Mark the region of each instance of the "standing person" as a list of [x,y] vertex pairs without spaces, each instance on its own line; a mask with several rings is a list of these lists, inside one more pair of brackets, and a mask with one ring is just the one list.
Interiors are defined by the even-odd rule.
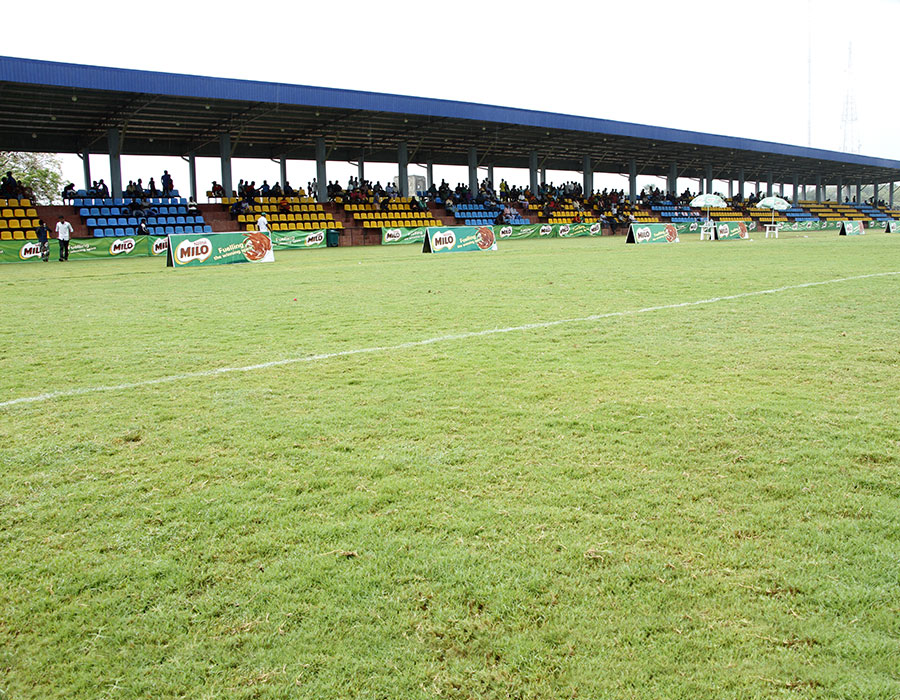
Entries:
[[59,215],[59,220],[56,226],[56,231],[59,244],[59,262],[68,261],[69,249],[69,242],[73,229],[72,225],[66,221],[64,215]]
[[269,228],[268,223],[266,216],[263,211],[258,218],[256,223],[258,231],[263,232],[269,232]]
[[36,233],[40,248],[42,261],[47,262],[49,261],[49,245],[48,238],[49,230],[43,220],[40,220],[38,228],[36,229]]

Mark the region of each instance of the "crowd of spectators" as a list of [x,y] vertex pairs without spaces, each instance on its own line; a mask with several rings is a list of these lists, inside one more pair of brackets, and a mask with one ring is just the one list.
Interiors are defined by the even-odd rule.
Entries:
[[0,181],[0,198],[7,199],[25,199],[34,202],[34,194],[31,188],[13,176],[12,171],[7,171],[4,177]]

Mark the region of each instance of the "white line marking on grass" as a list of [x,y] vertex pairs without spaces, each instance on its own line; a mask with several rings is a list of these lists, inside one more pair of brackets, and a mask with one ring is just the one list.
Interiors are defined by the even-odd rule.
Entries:
[[893,271],[791,285],[706,299],[591,315],[583,317],[541,322],[509,327],[451,334],[386,346],[377,346],[280,359],[241,367],[226,367],[167,376],[136,382],[64,390],[7,400],[0,403],[0,408],[21,404],[40,402],[57,398],[146,387],[188,379],[207,377],[239,372],[247,372],[298,363],[304,363],[350,356],[400,350],[457,340],[462,340],[505,333],[547,328],[566,324],[591,322],[610,318],[623,317],[658,311],[711,304],[726,301],[813,287],[872,278],[899,275],[900,271]]

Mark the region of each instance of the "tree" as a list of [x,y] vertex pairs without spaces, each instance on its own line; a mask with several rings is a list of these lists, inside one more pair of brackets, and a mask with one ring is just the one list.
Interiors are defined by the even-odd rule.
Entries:
[[12,171],[14,179],[21,181],[33,190],[36,204],[49,204],[61,202],[61,190],[63,185],[62,164],[58,155],[46,153],[14,152],[0,151],[0,174],[4,175],[8,171]]

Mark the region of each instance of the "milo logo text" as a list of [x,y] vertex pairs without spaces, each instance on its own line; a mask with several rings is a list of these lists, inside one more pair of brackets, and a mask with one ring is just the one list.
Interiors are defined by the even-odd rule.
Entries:
[[168,250],[168,239],[164,237],[153,240],[151,246],[151,255],[157,256],[165,254]]
[[601,233],[601,225],[598,223],[594,223],[596,224],[591,225],[589,230],[590,230],[591,235],[597,235]]
[[176,248],[174,252],[174,259],[177,264],[183,265],[193,261],[203,262],[209,258],[212,252],[212,242],[206,237],[195,240],[186,240],[181,242]]
[[499,234],[500,238],[507,238],[511,236],[513,231],[511,226],[505,226],[500,229]]
[[456,242],[455,234],[451,231],[444,232],[440,232],[435,234],[432,239],[432,247],[434,251],[438,251],[442,249],[446,249],[449,250],[453,248]]
[[552,232],[552,226],[550,225],[543,225],[540,229],[539,234],[542,236],[550,235]]
[[385,242],[393,242],[401,240],[402,236],[402,232],[398,229],[388,229],[385,233]]
[[306,236],[305,246],[313,246],[322,243],[325,239],[325,235],[324,231],[319,231]]
[[638,243],[646,242],[650,241],[652,235],[650,227],[639,227],[635,229],[635,238]]
[[568,225],[562,225],[559,230],[559,234],[562,238],[563,237],[568,235],[570,231],[570,226]]
[[20,259],[25,260],[37,257],[40,257],[41,253],[40,245],[37,243],[27,243],[20,248],[19,253]]
[[126,254],[132,252],[137,244],[133,238],[126,238],[119,240],[114,240],[110,245],[109,249],[110,255],[115,256],[121,254]]

